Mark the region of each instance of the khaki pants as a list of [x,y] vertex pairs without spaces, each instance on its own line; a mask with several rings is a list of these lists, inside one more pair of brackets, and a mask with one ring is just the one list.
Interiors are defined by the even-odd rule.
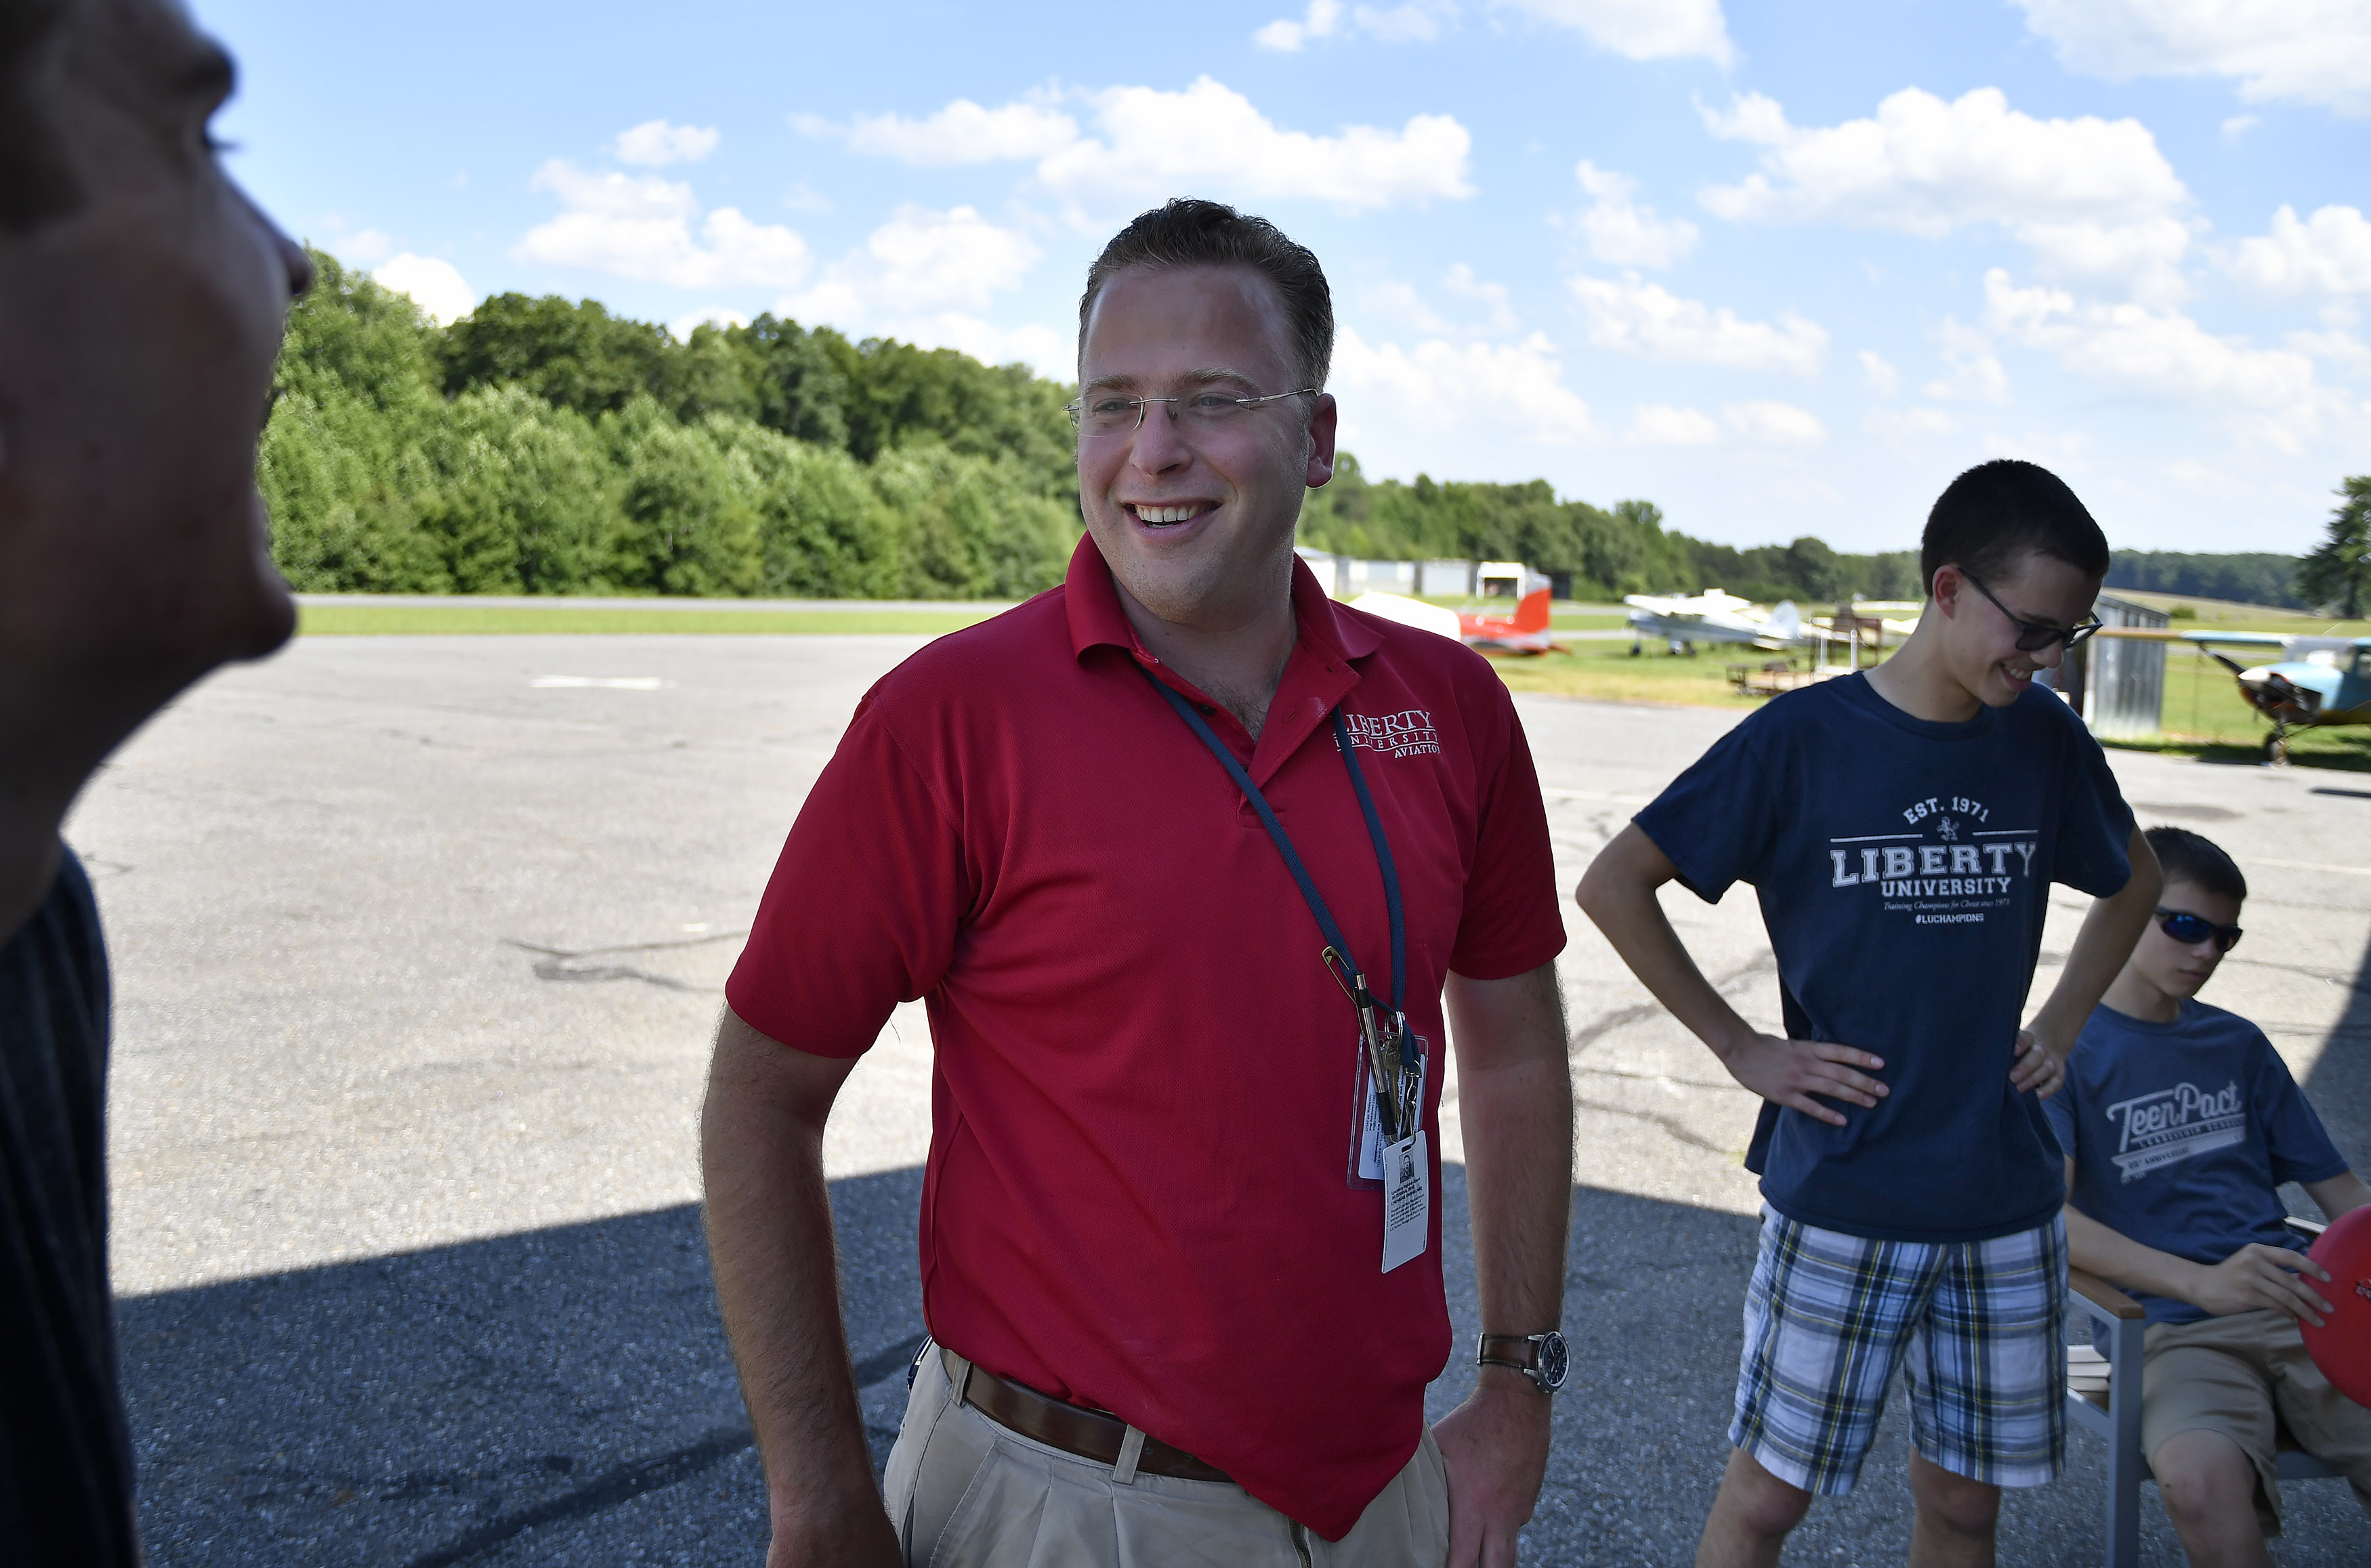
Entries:
[[1331,1544],[1235,1485],[1139,1473],[1123,1482],[1114,1468],[1037,1443],[957,1402],[938,1346],[923,1357],[885,1478],[885,1501],[908,1568],[1442,1568],[1448,1549],[1448,1499],[1444,1463],[1428,1428],[1416,1456],[1371,1503],[1345,1539]]
[[2159,1446],[2185,1430],[2206,1430],[2226,1435],[2251,1458],[2259,1475],[2256,1514],[2266,1534],[2278,1534],[2280,1500],[2275,1466],[2276,1418],[2306,1450],[2349,1477],[2359,1504],[2371,1513],[2371,1412],[2332,1389],[2306,1351],[2296,1319],[2266,1309],[2182,1323],[2151,1325],[2145,1334],[2143,1449],[2153,1459]]

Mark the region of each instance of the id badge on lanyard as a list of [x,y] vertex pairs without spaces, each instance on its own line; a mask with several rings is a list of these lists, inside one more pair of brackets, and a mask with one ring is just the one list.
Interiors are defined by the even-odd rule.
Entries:
[[1139,671],[1205,744],[1252,804],[1298,885],[1325,940],[1320,958],[1348,996],[1359,1024],[1350,1182],[1354,1186],[1380,1185],[1383,1209],[1382,1273],[1424,1254],[1429,1240],[1429,1159],[1422,1121],[1429,1053],[1427,1042],[1408,1029],[1405,1009],[1405,927],[1398,879],[1383,831],[1338,706],[1330,715],[1335,737],[1370,832],[1383,885],[1391,938],[1391,996],[1388,1006],[1373,993],[1309,873],[1269,804],[1239,761],[1182,696],[1139,664]]

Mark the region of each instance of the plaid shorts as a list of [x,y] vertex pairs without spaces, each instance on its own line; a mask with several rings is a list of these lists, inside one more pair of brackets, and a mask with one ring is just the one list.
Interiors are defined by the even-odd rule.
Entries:
[[1818,1494],[1847,1493],[1870,1447],[1897,1364],[1906,1373],[1914,1446],[1929,1461],[1960,1475],[1996,1485],[2030,1487],[2054,1480],[2065,1452],[2065,1352],[2060,1324],[2067,1270],[2064,1221],[1979,1242],[1920,1243],[1874,1240],[1804,1226],[1765,1208],[1757,1260],[1746,1299],[1742,1355],[1730,1440],[1781,1481]]

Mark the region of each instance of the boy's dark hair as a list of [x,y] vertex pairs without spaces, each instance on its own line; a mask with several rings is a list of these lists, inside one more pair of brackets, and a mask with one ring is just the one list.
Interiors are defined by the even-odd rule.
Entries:
[[2049,555],[2074,566],[2096,582],[2105,578],[2111,564],[2110,546],[2096,522],[2065,481],[2038,465],[2016,459],[1995,459],[1969,469],[1955,478],[1933,505],[1923,534],[1921,557],[1922,590],[1931,596],[1936,572],[1947,563],[1988,587],[2017,571],[2021,557],[2030,552]]
[[1082,354],[1089,316],[1103,287],[1116,274],[1130,269],[1202,266],[1243,266],[1256,271],[1269,280],[1283,306],[1292,336],[1299,386],[1323,389],[1328,375],[1335,332],[1330,290],[1316,257],[1266,220],[1208,200],[1178,198],[1138,216],[1111,239],[1090,269],[1080,307],[1080,347]]
[[2229,855],[2215,843],[2195,832],[2175,826],[2164,825],[2149,827],[2144,835],[2161,866],[2167,886],[2184,881],[2208,893],[2243,901],[2247,896],[2246,879]]
[[55,32],[72,0],[0,0],[0,233],[26,232],[73,209],[80,191],[67,164],[57,129],[38,104],[35,87]]

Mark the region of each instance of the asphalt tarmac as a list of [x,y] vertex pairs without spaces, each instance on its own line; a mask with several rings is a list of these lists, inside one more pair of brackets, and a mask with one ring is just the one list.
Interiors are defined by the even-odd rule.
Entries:
[[[760,1562],[766,1535],[761,1482],[713,1309],[699,1228],[693,1120],[720,990],[785,829],[861,694],[916,638],[319,638],[205,684],[150,726],[94,781],[68,825],[98,883],[118,969],[112,1116],[115,1263],[145,1528],[158,1566],[274,1562],[383,1565]],[[1567,986],[1579,1122],[1567,1309],[1577,1362],[1527,1562],[1684,1563],[1718,1474],[1758,1197],[1740,1161],[1755,1103],[1655,1006],[1568,905]],[[2263,1023],[2351,1157],[2371,1157],[2371,799],[2361,775],[2223,767],[2111,753],[2142,820],[2194,825],[2232,848],[2252,879],[2247,937],[2207,996]],[[828,1138],[851,1341],[878,1455],[893,1432],[919,1321],[913,1220],[927,1136],[928,1033],[908,1007],[851,1079]],[[1629,815],[1735,720],[1730,714],[1522,697],[1566,888]],[[1858,1491],[1814,1511],[1790,1562],[1899,1563],[1909,1523],[1899,1397]],[[2076,1432],[2066,1478],[2007,1501],[2001,1561],[2052,1565],[2098,1561],[2102,1472],[2097,1442]],[[1776,1026],[1776,986],[1749,889],[1710,907],[1674,889],[1667,905],[1706,969],[1755,1020]],[[2371,1532],[2339,1482],[2291,1484],[2284,1565],[2361,1563]],[[1443,1117],[1452,1303],[1462,1343],[1474,1330],[1455,1119]],[[2085,902],[2060,890],[2045,958],[2060,959]],[[2181,1561],[2152,1494],[2146,1562]],[[1432,1394],[1438,1416],[1467,1384],[1457,1356]]]

